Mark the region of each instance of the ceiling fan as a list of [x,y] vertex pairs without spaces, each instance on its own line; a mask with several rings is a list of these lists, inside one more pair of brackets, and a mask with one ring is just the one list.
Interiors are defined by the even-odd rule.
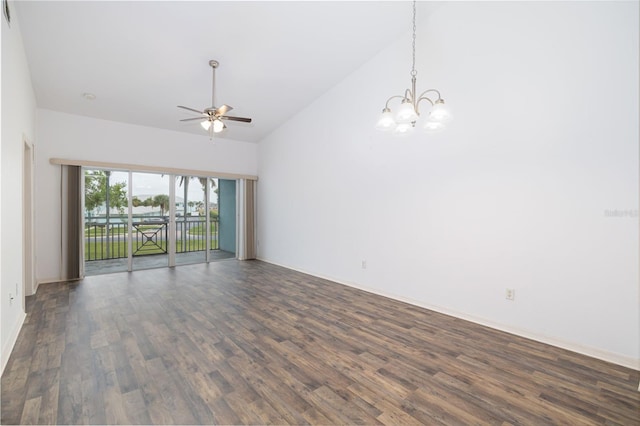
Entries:
[[201,120],[201,126],[209,133],[211,140],[214,133],[219,133],[226,129],[226,126],[222,120],[236,121],[240,122],[251,123],[252,119],[248,118],[231,116],[225,114],[233,109],[231,106],[224,104],[219,107],[215,108],[215,73],[216,69],[219,65],[219,62],[215,60],[210,60],[209,63],[213,70],[212,89],[212,106],[200,111],[196,109],[183,106],[177,106],[179,108],[198,113],[202,116],[191,118],[183,119],[179,121],[190,121]]

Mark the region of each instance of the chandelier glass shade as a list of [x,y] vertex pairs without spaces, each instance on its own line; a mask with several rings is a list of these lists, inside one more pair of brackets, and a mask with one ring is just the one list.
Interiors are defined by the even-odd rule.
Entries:
[[[428,89],[417,96],[416,85],[415,52],[416,30],[416,1],[413,1],[413,30],[412,53],[411,88],[405,90],[404,95],[398,95],[392,96],[387,100],[376,125],[376,129],[398,135],[406,135],[411,133],[417,122],[421,117],[420,109],[419,108],[422,101],[427,101],[431,108],[426,117],[423,129],[428,132],[435,132],[443,130],[448,122],[452,119],[452,115],[441,96],[439,91],[435,89]],[[390,107],[390,102],[394,100],[400,100],[400,104],[395,113]]]

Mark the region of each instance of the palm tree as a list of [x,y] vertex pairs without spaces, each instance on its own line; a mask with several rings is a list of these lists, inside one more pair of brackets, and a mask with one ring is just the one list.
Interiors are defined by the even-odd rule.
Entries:
[[[188,189],[190,178],[189,176],[180,176],[180,180],[179,185],[183,187],[183,217],[187,218],[186,217],[187,215],[187,207]],[[183,243],[184,245],[184,240]]]
[[164,212],[169,208],[169,196],[164,194],[157,194],[153,199],[154,206],[159,206],[161,210],[161,216],[164,216]]

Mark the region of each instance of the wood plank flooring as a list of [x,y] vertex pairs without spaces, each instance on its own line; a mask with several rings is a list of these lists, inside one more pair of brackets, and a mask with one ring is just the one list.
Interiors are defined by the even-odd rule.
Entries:
[[539,425],[554,424],[640,424],[639,372],[457,319],[258,261],[241,262],[232,260],[215,263],[90,277],[79,283],[43,285],[28,301],[28,316],[1,381],[1,424],[351,424],[428,425],[509,424]]

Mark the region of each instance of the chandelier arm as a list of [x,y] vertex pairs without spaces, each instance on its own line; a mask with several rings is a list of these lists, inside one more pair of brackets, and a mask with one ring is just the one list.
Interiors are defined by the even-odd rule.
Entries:
[[439,91],[435,89],[428,89],[420,94],[419,98],[423,98],[426,94],[432,92],[437,94],[438,96],[439,97],[435,100],[442,100],[441,95]]
[[403,99],[405,99],[413,103],[414,99],[414,95],[415,91],[412,92],[410,89],[406,89],[405,92]]
[[419,116],[420,114],[419,109],[419,105],[422,100],[427,100],[431,105],[432,106],[434,105],[434,101],[433,101],[429,98],[425,96],[421,96],[417,101],[415,107],[416,112]]
[[397,98],[405,99],[405,97],[400,95],[395,95],[397,96],[393,96],[388,99],[385,104],[385,109],[389,109],[389,103],[392,99]]

